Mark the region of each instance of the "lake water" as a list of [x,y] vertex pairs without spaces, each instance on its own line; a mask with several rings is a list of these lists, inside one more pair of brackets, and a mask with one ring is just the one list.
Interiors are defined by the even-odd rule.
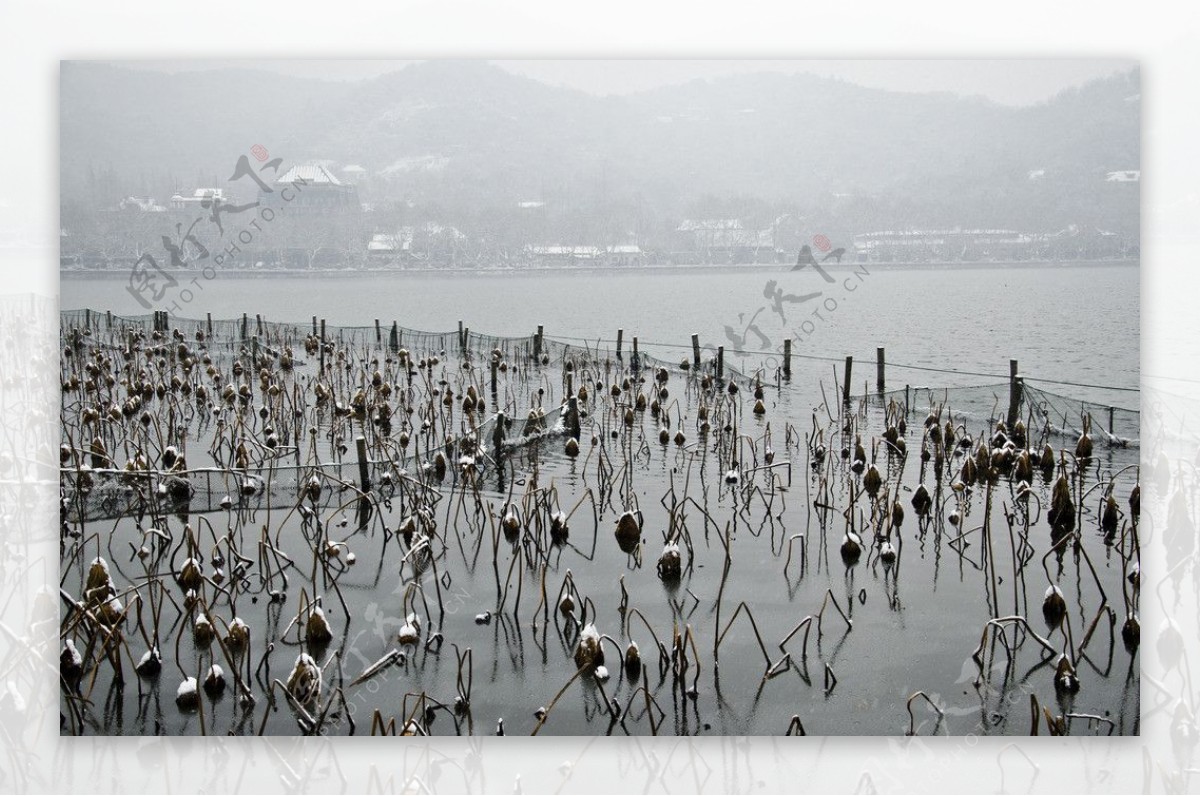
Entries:
[[[1121,735],[1138,732],[1138,660],[1120,644],[1122,561],[1097,529],[1099,490],[1083,501],[1083,542],[1098,573],[1094,580],[1078,555],[1040,566],[1050,541],[1044,510],[1028,531],[1035,555],[1016,584],[1003,512],[1016,505],[1015,486],[1002,480],[991,513],[998,574],[997,600],[1006,611],[1024,603],[1033,625],[1060,646],[1079,644],[1101,601],[1097,578],[1118,614],[1116,639],[1102,621],[1079,668],[1083,686],[1077,696],[1056,695],[1049,667],[1028,638],[1010,671],[999,644],[988,649],[983,684],[971,655],[992,612],[978,529],[986,512],[981,488],[964,504],[969,545],[947,519],[956,502],[947,482],[936,490],[937,518],[920,524],[908,504],[917,485],[934,481],[918,458],[925,407],[917,403],[908,421],[909,459],[902,465],[881,451],[878,461],[910,516],[899,533],[900,563],[893,569],[865,552],[857,566],[845,567],[838,553],[845,523],[841,512],[859,481],[838,458],[831,387],[846,354],[856,357],[855,390],[874,375],[875,347],[887,347],[889,387],[991,385],[1006,381],[1009,358],[1018,358],[1031,385],[1042,379],[1136,389],[1139,375],[1139,270],[1134,267],[1045,267],[999,269],[831,268],[832,284],[815,273],[772,269],[682,269],[641,274],[592,272],[495,275],[369,275],[341,279],[288,277],[208,280],[180,315],[296,321],[304,331],[314,313],[334,325],[370,326],[375,318],[415,329],[454,330],[459,319],[476,331],[523,338],[542,324],[548,337],[610,340],[618,328],[672,362],[690,356],[689,334],[699,333],[703,344],[773,351],[790,329],[796,336],[795,378],[766,393],[766,415],[754,415],[745,389],[734,417],[745,442],[693,446],[659,445],[656,420],[640,412],[630,427],[598,407],[586,416],[579,459],[565,457],[560,440],[551,440],[514,459],[511,477],[491,472],[480,494],[493,509],[532,483],[555,486],[566,511],[598,486],[602,455],[628,476],[629,493],[575,513],[569,542],[552,555],[546,584],[552,600],[568,571],[593,604],[598,628],[624,644],[621,590],[669,645],[672,625],[696,632],[700,667],[695,699],[658,678],[657,655],[643,623],[628,622],[650,670],[650,688],[664,711],[659,733],[780,734],[797,714],[810,734],[902,734],[908,727],[907,698],[922,689],[946,711],[941,721],[917,702],[912,709],[921,733],[1026,734],[1031,693],[1054,711],[1103,714]],[[369,730],[371,709],[402,722],[422,690],[448,702],[454,695],[456,666],[451,644],[473,648],[475,681],[469,729],[487,733],[501,717],[512,735],[535,728],[534,710],[549,703],[574,672],[571,642],[554,625],[530,628],[535,583],[527,572],[519,622],[506,614],[480,626],[473,617],[497,605],[497,578],[520,557],[501,540],[493,573],[493,540],[466,531],[461,489],[438,506],[437,519],[448,544],[438,570],[449,575],[442,651],[413,650],[406,664],[348,692],[360,735]],[[391,649],[406,606],[396,573],[404,571],[402,546],[351,526],[341,532],[361,560],[340,579],[351,619],[347,624],[328,590],[326,604],[350,678]],[[92,698],[106,706],[88,732],[189,734],[199,732],[199,718],[171,704],[180,671],[170,659],[159,682],[116,695],[102,677]],[[601,695],[635,701],[627,732],[650,732],[635,685],[625,679],[610,647],[608,684],[585,678],[567,690],[542,734],[613,733]],[[800,634],[784,645],[794,665],[764,683],[764,655],[742,616],[712,660],[724,533],[729,532],[732,562],[722,600],[722,627],[743,599],[752,607],[771,661],[781,658],[780,640],[831,594],[854,622],[850,632],[830,605],[802,660]],[[671,515],[662,502],[671,486],[695,500],[686,521],[696,547],[694,566],[677,586],[660,582],[654,568]],[[204,706],[208,732],[249,732],[296,733],[296,721],[286,706],[245,711],[228,695]],[[69,278],[62,282],[62,307],[142,314],[121,280]],[[545,370],[509,371],[499,394],[523,413],[537,386],[548,386],[547,404],[555,406],[564,375],[552,364]],[[259,510],[236,519],[250,536],[266,521],[294,561],[313,560],[294,513]],[[236,610],[258,632],[255,665],[265,636],[281,632],[297,609],[298,585],[283,606],[241,599]],[[1119,472],[1115,494],[1125,507],[1138,450],[1099,446],[1085,489]],[[722,483],[732,454],[758,459],[768,435],[791,474],[770,488],[766,472],[748,473],[741,485]],[[698,405],[715,401],[681,373],[671,375],[672,419],[695,442]],[[117,579],[133,583],[140,571],[123,559],[139,532],[129,518],[93,524],[104,535]],[[1072,635],[1050,634],[1037,611],[1050,573],[1070,603]],[[643,511],[644,561],[618,550],[612,526],[629,500]],[[1136,409],[1137,392],[1040,383],[1046,390]],[[816,425],[825,429],[833,465],[814,471],[805,441]],[[964,431],[986,435],[991,398],[986,390],[974,400]],[[285,679],[297,646],[283,641],[269,660],[269,677]],[[884,429],[881,410],[866,410],[860,425],[869,454]],[[180,665],[192,673],[212,659],[183,639]],[[729,356],[729,364],[752,373],[765,358],[758,353]],[[188,454],[191,466],[203,465],[210,424]],[[311,357],[295,370],[302,388],[316,368]],[[1107,726],[1076,721],[1075,734],[1107,733]],[[1049,507],[1050,485],[1039,476],[1031,489]],[[404,511],[399,507],[376,518],[394,529]],[[778,313],[765,292],[772,279],[782,292]],[[594,397],[614,375],[593,370]],[[455,732],[456,726],[440,714],[430,731]],[[795,559],[784,568],[788,540],[795,540]],[[1074,438],[1055,437],[1052,444],[1074,450]],[[813,507],[824,499],[837,505],[832,514]],[[353,423],[343,434],[374,433]],[[65,584],[83,580],[75,565]],[[330,510],[333,527],[345,514]]]
[[[788,267],[695,268],[661,269],[643,273],[587,271],[516,272],[504,275],[403,273],[332,278],[277,277],[200,280],[190,303],[180,303],[180,288],[170,291],[157,308],[180,304],[182,317],[235,318],[243,313],[306,325],[313,314],[335,325],[370,326],[377,317],[385,324],[434,331],[453,330],[459,320],[476,332],[526,337],[542,324],[548,337],[613,340],[622,328],[627,342],[636,334],[646,349],[673,360],[689,354],[691,333],[699,333],[702,344],[755,351],[779,350],[791,330],[797,357],[856,358],[856,388],[869,376],[874,387],[875,348],[886,347],[889,386],[991,383],[1008,379],[1009,359],[1018,358],[1025,377],[1127,388],[1139,387],[1140,268],[1131,266],[1053,266],[926,268],[895,266],[830,266],[831,285],[810,269],[792,273]],[[147,312],[127,292],[125,279],[70,277],[60,283],[63,309],[96,308],[132,315]],[[1134,393],[1061,387],[1054,390],[1082,399],[1134,409]],[[772,280],[785,297],[822,294],[794,304],[781,300],[782,317],[763,293]],[[797,361],[796,372],[825,378],[832,373],[829,363]],[[996,375],[990,379],[901,369],[900,364]],[[731,356],[731,363],[752,372],[764,358]],[[765,339],[747,327],[758,326]]]

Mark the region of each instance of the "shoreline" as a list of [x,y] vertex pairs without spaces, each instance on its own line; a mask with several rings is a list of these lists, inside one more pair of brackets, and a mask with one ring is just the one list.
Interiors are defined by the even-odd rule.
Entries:
[[[793,266],[786,263],[751,263],[747,264],[664,264],[633,266],[580,265],[570,266],[505,268],[485,267],[358,268],[346,269],[218,269],[220,278],[245,279],[295,278],[299,277],[325,279],[391,276],[498,276],[544,274],[562,275],[574,274],[716,272],[790,272]],[[821,264],[830,271],[879,270],[954,270],[1105,267],[1140,267],[1140,259],[1035,261],[869,262],[852,262]],[[119,268],[101,269],[59,269],[60,279],[128,279],[129,271]]]

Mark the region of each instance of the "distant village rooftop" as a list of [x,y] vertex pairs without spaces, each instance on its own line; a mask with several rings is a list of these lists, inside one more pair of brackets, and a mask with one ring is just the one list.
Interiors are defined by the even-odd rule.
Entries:
[[341,182],[326,166],[318,164],[293,166],[277,180],[277,184],[294,184],[299,183],[303,184],[341,186]]

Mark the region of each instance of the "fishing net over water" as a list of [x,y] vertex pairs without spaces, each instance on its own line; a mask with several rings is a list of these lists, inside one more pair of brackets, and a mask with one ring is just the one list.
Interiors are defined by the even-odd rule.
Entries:
[[[182,330],[188,340],[203,340],[211,357],[240,357],[254,346],[276,358],[285,349],[302,350],[306,338],[314,337],[362,352],[364,359],[405,349],[416,357],[456,354],[484,362],[498,350],[503,358],[516,363],[544,363],[580,370],[632,373],[661,368],[671,372],[717,373],[745,388],[756,380],[705,351],[698,364],[692,355],[675,360],[666,360],[632,348],[631,341],[618,346],[598,341],[595,345],[562,341],[537,333],[517,338],[479,333],[468,328],[458,331],[434,332],[384,324],[365,326],[333,326],[314,319],[308,324],[274,322],[248,316],[230,320],[190,319],[167,315],[166,322],[171,329]],[[61,329],[65,335],[73,330],[90,331],[91,345],[120,347],[122,333],[164,331],[164,313],[128,316],[85,309],[61,311]]]

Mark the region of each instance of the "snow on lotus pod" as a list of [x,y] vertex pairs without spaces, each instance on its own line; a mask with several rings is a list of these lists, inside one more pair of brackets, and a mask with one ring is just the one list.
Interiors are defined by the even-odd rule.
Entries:
[[636,642],[631,641],[627,647],[624,660],[625,668],[631,679],[636,678],[641,666],[640,650]]
[[162,665],[162,659],[161,654],[157,647],[153,647],[144,653],[135,667],[135,670],[140,676],[148,678],[156,675],[161,671]]
[[60,673],[64,680],[72,685],[78,682],[82,674],[82,656],[71,639],[67,639],[60,653]]
[[847,531],[843,539],[840,551],[843,561],[848,567],[858,562],[862,550],[861,539],[858,534],[853,531]]
[[198,590],[203,582],[202,567],[202,563],[199,559],[189,557],[183,563],[177,575],[177,579],[181,587],[186,590]]
[[101,604],[98,609],[99,619],[105,624],[111,626],[115,626],[123,620],[124,616],[124,608],[121,602],[116,596],[112,596]]
[[295,663],[286,683],[287,690],[295,700],[305,707],[315,703],[320,699],[323,684],[321,671],[311,656],[302,652],[297,658]]
[[550,535],[552,543],[561,544],[568,538],[569,530],[567,515],[560,511],[552,513],[550,520]]
[[1052,630],[1059,627],[1066,615],[1067,605],[1061,589],[1056,585],[1050,585],[1045,592],[1042,609],[1045,621]]
[[863,486],[869,496],[873,498],[877,497],[880,488],[882,484],[882,478],[876,466],[872,463],[867,469],[863,479]]
[[104,558],[97,557],[90,565],[85,587],[85,596],[90,603],[97,604],[107,599],[113,592],[113,584],[107,563]]
[[195,677],[186,677],[178,687],[175,700],[178,707],[182,710],[186,711],[195,710],[199,704],[199,697],[197,681]]
[[594,624],[590,623],[581,630],[579,641],[574,653],[574,660],[577,668],[590,669],[603,663],[604,659],[600,635]]
[[306,623],[306,640],[309,645],[324,645],[329,643],[333,637],[330,625],[324,614],[323,609],[319,606],[314,606]]
[[206,676],[203,684],[203,688],[205,692],[209,697],[214,699],[224,691],[226,686],[225,676],[222,668],[216,664],[212,664]]
[[616,527],[615,534],[619,547],[625,552],[629,552],[636,546],[640,539],[641,525],[637,515],[632,511],[626,511],[618,520]]
[[1056,668],[1054,679],[1055,690],[1061,693],[1067,693],[1072,694],[1078,692],[1080,687],[1080,682],[1077,676],[1075,668],[1068,657],[1065,654],[1060,656]]
[[398,633],[398,639],[401,644],[414,645],[418,643],[420,632],[420,620],[415,613],[410,613]]
[[679,546],[676,542],[668,542],[664,548],[657,565],[658,576],[665,581],[675,581],[680,578],[682,570],[681,558]]
[[202,615],[197,616],[193,628],[194,643],[199,647],[208,647],[212,642],[215,636],[215,632],[211,623],[206,616]]

